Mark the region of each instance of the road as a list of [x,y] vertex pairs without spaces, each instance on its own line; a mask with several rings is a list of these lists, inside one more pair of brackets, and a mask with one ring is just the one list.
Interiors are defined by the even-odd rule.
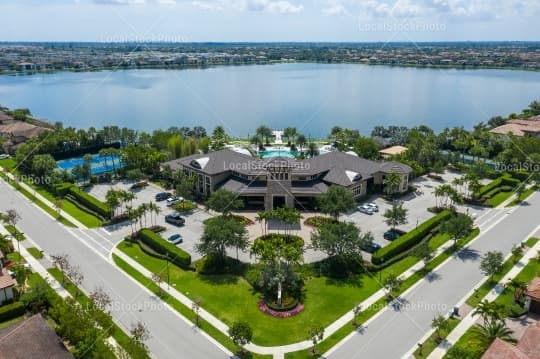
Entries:
[[434,272],[431,280],[425,279],[403,296],[403,305],[399,308],[386,307],[363,331],[354,333],[329,352],[326,357],[330,359],[389,358],[402,358],[431,328],[431,320],[439,313],[444,314],[451,310],[483,277],[479,269],[480,256],[488,251],[502,251],[506,256],[511,250],[512,246],[518,244],[533,232],[540,223],[538,212],[540,204],[540,196],[536,192],[528,201],[530,205],[519,206],[513,209],[496,209],[478,220],[483,230],[487,229],[477,240]]
[[175,311],[164,305],[150,293],[111,263],[108,254],[114,244],[103,230],[89,230],[67,229],[37,208],[26,198],[14,190],[4,182],[0,180],[0,211],[15,208],[22,218],[16,226],[48,254],[68,254],[72,264],[77,264],[84,275],[82,287],[87,293],[100,286],[110,295],[112,302],[111,313],[116,322],[129,332],[130,328],[138,321],[145,323],[152,337],[146,342],[154,358],[223,359],[231,356],[214,344],[204,335],[180,317]]

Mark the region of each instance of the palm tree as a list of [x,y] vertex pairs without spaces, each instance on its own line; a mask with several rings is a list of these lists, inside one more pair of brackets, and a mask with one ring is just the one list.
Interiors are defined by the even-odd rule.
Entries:
[[502,307],[494,302],[490,302],[487,300],[482,300],[477,306],[473,312],[473,315],[479,315],[485,322],[498,320],[502,320],[503,316],[502,311]]
[[385,192],[386,192],[388,196],[392,196],[394,194],[401,183],[401,176],[395,171],[391,171],[389,174],[384,177],[383,183],[385,187]]
[[313,142],[309,142],[308,147],[307,153],[308,157],[314,157],[318,155],[319,153],[319,151],[317,145]]
[[513,288],[514,290],[514,299],[517,301],[521,300],[525,291],[527,288],[527,283],[524,282],[516,278],[512,278],[506,283],[506,287]]
[[306,142],[306,137],[302,134],[298,134],[296,139],[296,143],[301,151],[303,150],[304,146],[305,146],[307,141]]
[[111,219],[114,218],[116,211],[120,204],[119,192],[113,189],[111,189],[107,191],[106,196],[106,202],[109,207],[111,210]]
[[443,316],[439,314],[433,318],[431,326],[436,332],[437,342],[440,342],[441,338],[441,332],[448,329],[448,324],[449,324]]
[[[264,211],[258,211],[256,215],[255,220],[260,223],[261,227],[261,232],[262,234],[266,234],[264,228],[265,230],[266,224],[266,212]],[[264,221],[265,225],[263,227],[263,223]]]
[[507,327],[504,321],[498,320],[488,320],[482,325],[474,326],[472,330],[474,338],[476,339],[486,348],[497,338],[506,341],[511,342],[515,342],[515,339],[512,337],[513,331]]
[[444,188],[443,190],[442,186],[437,186],[434,190],[433,192],[435,199],[436,208],[440,208],[442,206],[439,206],[439,198],[443,197],[444,195]]

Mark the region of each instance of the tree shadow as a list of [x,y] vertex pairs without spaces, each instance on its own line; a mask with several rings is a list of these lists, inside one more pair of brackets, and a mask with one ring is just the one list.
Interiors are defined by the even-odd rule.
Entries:
[[390,307],[396,312],[401,312],[402,310],[409,302],[407,299],[400,297],[396,297],[395,299],[390,302]]
[[238,283],[239,279],[239,277],[231,274],[226,274],[218,275],[220,274],[211,275],[207,275],[199,274],[198,277],[204,282],[213,285],[225,285],[234,284]]
[[364,287],[364,284],[361,276],[357,275],[352,275],[345,277],[341,278],[331,277],[327,277],[326,282],[327,285],[332,285],[340,287],[347,286],[356,287],[360,288]]

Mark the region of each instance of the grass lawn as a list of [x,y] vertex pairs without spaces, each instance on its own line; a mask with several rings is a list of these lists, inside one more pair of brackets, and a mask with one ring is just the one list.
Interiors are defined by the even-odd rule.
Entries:
[[[238,320],[245,320],[250,322],[254,330],[253,342],[262,345],[281,345],[306,340],[306,329],[315,324],[326,326],[368,297],[379,289],[378,278],[373,278],[367,275],[358,275],[346,280],[336,280],[324,277],[316,277],[306,280],[305,287],[304,311],[298,315],[284,319],[274,318],[261,312],[258,308],[259,295],[243,277],[228,275],[211,276],[183,270],[175,266],[170,266],[171,283],[184,294],[192,299],[201,299],[203,307],[229,325]],[[166,267],[166,261],[149,256],[141,250],[137,244],[122,242],[118,248],[142,264],[153,273],[164,271]],[[384,278],[391,272],[398,274],[418,260],[412,256],[385,269],[380,275]]]
[[[432,270],[446,260],[454,253],[455,249],[450,248],[438,256],[437,256],[423,269],[414,274],[404,281],[400,293],[404,292],[420,279],[422,279],[427,272]],[[352,331],[352,321],[351,323],[341,328],[332,335],[324,340],[319,344],[317,346],[318,351],[322,353],[326,352]],[[389,303],[386,298],[382,298],[369,308],[361,313],[357,320],[357,323],[363,323],[369,319],[377,313],[379,310]],[[308,359],[313,358],[310,349],[285,354],[285,359]],[[479,235],[479,230],[475,229],[469,236],[458,242],[457,249],[462,248]]]
[[525,244],[528,248],[532,248],[540,239],[535,237],[530,237],[525,243]]
[[[471,326],[464,334],[453,346],[458,346],[464,349],[472,352],[471,359],[480,358],[487,348],[480,345],[477,340],[474,339]],[[535,259],[533,259],[524,267],[516,277],[517,280],[527,283],[537,276],[540,276],[540,262]],[[514,292],[512,288],[505,288],[501,294],[496,298],[494,302],[502,305],[506,308],[510,307],[514,300]]]
[[76,227],[75,225],[63,217],[58,218],[58,215],[56,211],[38,199],[31,193],[22,188],[20,185],[10,180],[6,177],[2,175],[1,177],[3,178],[17,190],[26,197],[33,202],[50,215],[55,218],[59,221],[66,226],[71,227]]
[[0,322],[0,330],[10,326],[19,322],[25,319],[25,316],[23,315],[20,316],[3,322]]
[[[493,276],[491,280],[487,280],[476,290],[474,294],[467,299],[466,303],[473,307],[476,307],[483,297],[488,294],[505,275],[506,275],[522,256],[515,257],[513,255],[505,261],[502,268],[501,272]],[[527,240],[526,244],[529,248],[533,246],[539,240],[533,237]]]
[[[158,286],[133,268],[119,257],[113,254],[113,259],[118,266],[132,277],[151,291],[157,294],[159,290]],[[200,323],[200,328],[219,342],[232,352],[234,353],[238,348],[229,337],[225,335],[211,325],[201,320]],[[160,298],[182,315],[191,321],[195,323],[195,315],[191,308],[188,308],[174,298],[166,294],[162,294]],[[253,353],[251,357],[253,359],[271,359],[272,355],[262,355]]]
[[[83,210],[70,201],[66,199],[62,199],[62,210],[70,215],[76,219],[84,225],[89,228],[95,228],[101,226],[102,222],[99,218]],[[33,185],[26,183],[30,186],[36,190],[36,192],[40,194],[52,203],[56,203],[56,196],[55,196],[45,188]],[[56,211],[53,210],[56,218]]]
[[526,199],[539,188],[536,186],[534,186],[524,191],[519,197],[519,198],[514,200],[507,205],[507,207],[514,206],[518,205],[519,204]]
[[12,261],[15,262],[19,263],[21,262],[25,262],[24,258],[21,256],[19,252],[10,252],[12,253],[8,253],[6,256],[7,259]]
[[14,159],[10,157],[11,158],[8,158],[0,160],[0,167],[2,167],[6,170],[10,172],[15,168],[17,164],[15,160]]
[[[437,334],[435,331],[427,340],[422,343],[422,349],[418,348],[413,354],[415,358],[427,358],[434,349],[439,345],[440,341],[437,341]],[[456,318],[448,318],[446,321],[448,328],[445,330],[441,330],[440,335],[441,338],[445,338],[457,325],[461,321]]]
[[[258,308],[259,295],[243,277],[231,275],[208,276],[170,266],[171,283],[184,294],[192,299],[201,299],[204,308],[229,325],[238,320],[250,321],[254,331],[253,342],[260,345],[283,345],[305,340],[307,328],[313,325],[327,326],[342,315],[380,289],[379,276],[383,280],[391,273],[398,275],[416,263],[418,259],[414,257],[407,257],[386,268],[372,277],[367,274],[357,275],[344,280],[338,280],[325,277],[313,277],[306,280],[305,285],[304,311],[294,317],[283,319],[273,318],[261,312]],[[137,244],[122,242],[118,248],[131,257],[135,259],[153,273],[166,270],[166,261],[146,255]],[[404,288],[422,278],[425,272],[420,272],[405,284]],[[440,245],[446,236],[435,236],[433,240]],[[347,328],[346,335],[352,328]],[[438,265],[439,261],[433,264]]]
[[13,237],[14,238],[19,241],[24,241],[26,238],[24,234],[24,233],[17,229],[12,225],[8,224],[5,224],[4,227]]
[[38,259],[42,259],[44,257],[42,252],[36,248],[34,247],[31,247],[27,248],[28,252],[35,258]]
[[497,207],[498,206],[511,196],[514,192],[510,191],[506,192],[500,192],[494,196],[490,199],[489,198],[489,202],[493,207]]

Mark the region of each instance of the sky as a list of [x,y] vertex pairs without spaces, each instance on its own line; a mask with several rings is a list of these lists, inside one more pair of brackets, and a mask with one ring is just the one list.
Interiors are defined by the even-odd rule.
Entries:
[[195,42],[209,41],[218,42],[270,42],[279,41],[310,42],[386,42],[401,41],[410,42],[433,41],[540,41],[540,0],[0,0],[0,13],[2,17],[0,28],[0,41],[98,41],[111,42],[144,41]]

